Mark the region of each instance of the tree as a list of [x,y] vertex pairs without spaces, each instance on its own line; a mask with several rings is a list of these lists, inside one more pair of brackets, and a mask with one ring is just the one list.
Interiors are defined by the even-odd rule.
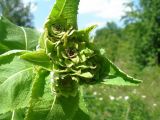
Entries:
[[31,9],[31,3],[30,3],[26,5],[23,5],[25,4],[21,1],[23,0],[0,0],[0,11],[2,14],[4,16],[14,23],[20,26],[33,27],[33,21],[32,23],[33,16],[30,11]]
[[[133,22],[135,23],[134,30],[135,36],[137,36],[135,42],[135,56],[138,62],[145,66],[147,65],[151,65],[156,64],[160,65],[160,1],[158,0],[140,0],[139,3],[138,7],[135,7],[135,5],[129,6],[132,8],[137,8],[131,10],[133,11],[127,12],[126,17],[127,15],[127,20],[125,17],[125,21],[126,19],[128,23],[126,24],[131,24],[129,23]],[[131,22],[128,22],[128,20],[131,20]]]

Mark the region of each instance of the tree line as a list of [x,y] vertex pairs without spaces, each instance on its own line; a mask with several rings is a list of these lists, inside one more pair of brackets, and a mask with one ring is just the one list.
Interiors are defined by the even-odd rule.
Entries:
[[[106,55],[110,56],[110,59],[114,60],[118,59],[116,55],[125,54],[122,57],[132,54],[132,58],[130,55],[130,59],[131,59],[137,63],[138,63],[140,67],[150,66],[155,65],[160,65],[160,1],[158,0],[139,0],[139,4],[138,5],[133,2],[126,4],[127,6],[131,8],[131,11],[126,12],[126,15],[122,17],[122,21],[124,22],[124,27],[119,27],[113,22],[107,23],[105,27],[99,30],[97,30],[95,38],[95,42],[101,47],[103,47],[106,51]],[[118,47],[123,47],[124,51],[120,51],[124,53],[118,53],[120,48]]]

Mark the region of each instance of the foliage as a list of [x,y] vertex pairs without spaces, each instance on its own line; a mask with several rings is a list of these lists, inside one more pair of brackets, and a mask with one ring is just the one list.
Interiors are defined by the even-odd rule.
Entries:
[[0,17],[0,29],[1,27],[0,32],[0,54],[1,54],[10,50],[18,49],[19,50],[33,50],[35,49],[37,44],[38,44],[38,39],[40,35],[37,31],[34,30],[29,28],[19,27],[10,22],[5,18],[4,17]]
[[[158,0],[147,0],[149,1],[143,0],[139,0],[140,5],[136,7],[136,5],[132,4],[132,8],[136,8],[126,14],[125,20],[130,20],[134,21],[132,27],[134,29],[133,32],[135,35],[135,48],[138,48],[136,49],[135,50],[136,60],[141,64],[144,66],[147,65],[152,65],[159,64],[160,62],[160,54],[159,50],[160,46],[160,37],[159,39],[160,33],[160,16],[159,18],[160,13],[159,8],[160,10],[160,1]],[[141,42],[139,42],[140,40],[138,39],[141,39]],[[126,25],[130,25],[130,23]]]
[[[42,119],[41,120],[82,120],[89,120],[90,116],[83,100],[82,85],[93,85],[99,83],[106,85],[118,85],[137,86],[141,81],[131,77],[122,71],[107,58],[103,56],[99,50],[94,48],[94,44],[89,39],[89,33],[95,26],[89,27],[83,30],[78,30],[77,23],[77,13],[79,0],[57,0],[44,26],[44,32],[40,37],[36,30],[16,26],[2,16],[0,19],[0,35],[3,35],[0,39],[0,44],[2,47],[0,58],[0,73],[2,77],[0,79],[0,118],[4,119],[21,120],[23,119],[28,120]],[[39,44],[37,42],[39,38]]]
[[0,0],[0,14],[1,14],[7,18],[8,19],[15,24],[20,26],[33,27],[33,25],[32,21],[33,17],[30,11],[31,11],[31,3],[30,3],[26,5],[23,5],[25,4],[21,1],[23,0]]

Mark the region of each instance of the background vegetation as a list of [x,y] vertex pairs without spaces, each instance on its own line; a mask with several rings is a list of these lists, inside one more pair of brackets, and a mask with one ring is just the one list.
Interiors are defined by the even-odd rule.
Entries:
[[[132,11],[126,12],[126,16],[122,17],[122,21],[124,21],[124,26],[122,27],[117,26],[117,24],[113,22],[107,23],[105,27],[96,31],[95,40],[96,45],[100,48],[103,48],[105,51],[104,55],[108,57],[123,70],[129,74],[135,77],[143,80],[143,84],[138,87],[117,87],[98,85],[100,86],[92,86],[86,87],[85,94],[85,99],[89,108],[90,113],[92,114],[93,120],[160,120],[160,91],[159,87],[160,83],[160,45],[160,0],[140,0],[138,5],[131,3],[127,4],[127,6],[131,7]],[[32,16],[30,12],[30,3],[28,6],[24,6],[21,0],[0,0],[0,6],[3,14],[9,18],[13,22],[19,25],[33,27],[32,20]]]
[[99,86],[95,87],[90,86],[87,90],[86,95],[86,100],[91,111],[94,120],[160,120],[160,91],[159,87],[160,83],[160,0],[140,0],[138,5],[131,3],[127,4],[128,7],[131,7],[132,11],[126,12],[126,16],[122,17],[122,21],[124,21],[124,27],[119,27],[113,22],[107,23],[105,27],[96,31],[95,40],[96,45],[100,48],[105,49],[105,56],[109,57],[116,64],[122,69],[129,74],[144,81],[139,87],[134,87],[130,88],[126,87]]

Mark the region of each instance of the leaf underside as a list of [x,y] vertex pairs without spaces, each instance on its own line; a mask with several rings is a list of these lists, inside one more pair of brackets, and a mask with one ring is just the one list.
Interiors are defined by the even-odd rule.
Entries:
[[38,40],[40,36],[39,32],[33,29],[29,28],[20,27],[16,25],[15,25],[5,18],[6,17],[1,16],[0,19],[0,54],[1,54],[10,50],[16,50],[14,49],[21,50],[34,50],[36,47],[38,43]]
[[123,85],[131,86],[135,86],[140,85],[138,84],[142,82],[143,81],[134,78],[128,75],[122,71],[114,64],[108,59],[105,60],[109,63],[108,66],[110,68],[109,71],[109,75],[105,78],[103,79],[102,83],[108,85],[115,85],[122,86],[120,85],[125,86]]

